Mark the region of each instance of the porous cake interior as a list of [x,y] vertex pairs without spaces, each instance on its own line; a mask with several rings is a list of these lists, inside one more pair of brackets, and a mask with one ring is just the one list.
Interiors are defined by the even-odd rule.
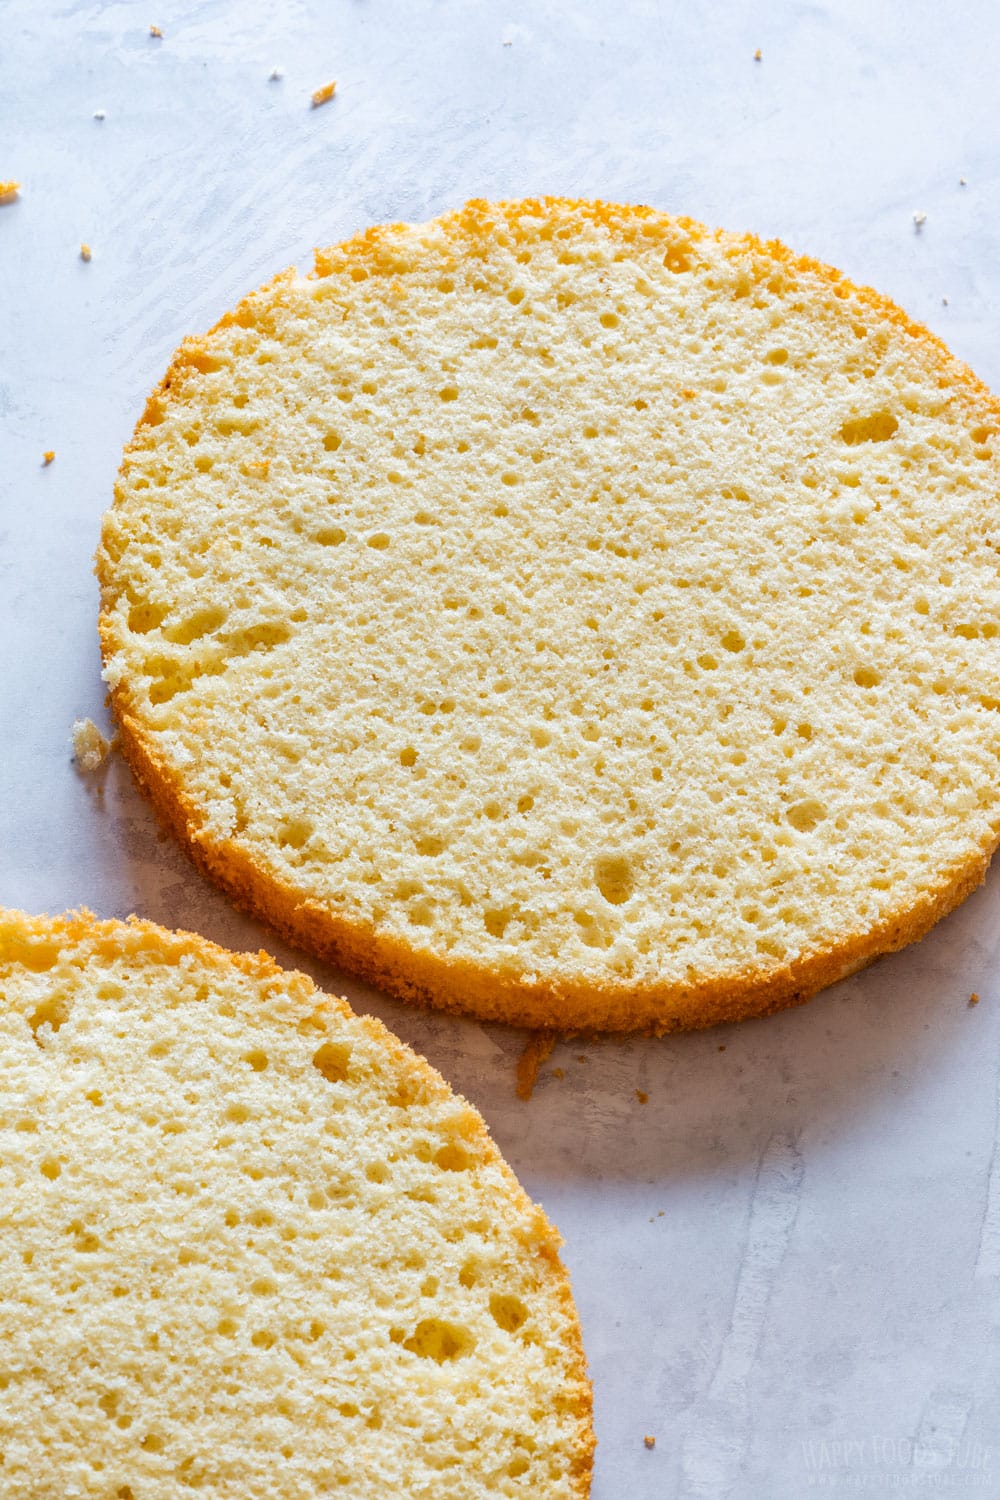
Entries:
[[191,1490],[211,1497],[453,1497],[586,1495],[590,1454],[589,1403],[573,1306],[551,1228],[515,1184],[473,1110],[381,1027],[318,995],[307,979],[147,926],[30,923],[6,915],[0,922],[0,1491],[6,1500],[77,1496],[106,1500],[173,1500]]
[[551,202],[471,207],[432,225],[379,230],[319,256],[315,276],[283,275],[180,354],[128,452],[101,553],[108,675],[122,708],[181,790],[205,844],[241,851],[297,897],[411,946],[520,980],[665,987],[763,974],[889,921],[982,862],[997,838],[1000,695],[996,407],[966,371],[887,302],[785,252],[650,212]]

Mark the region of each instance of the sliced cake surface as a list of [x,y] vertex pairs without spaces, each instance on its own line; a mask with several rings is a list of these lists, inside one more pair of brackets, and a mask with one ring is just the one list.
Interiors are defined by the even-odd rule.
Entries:
[[85,915],[52,921],[3,912],[0,916],[0,1492],[6,1500],[173,1500],[194,1490],[211,1500],[305,1500],[343,1494],[354,1500],[482,1500],[495,1496],[586,1497],[591,1463],[590,1397],[574,1307],[555,1232],[517,1185],[475,1112],[425,1063],[383,1028],[262,956],[230,955],[198,938],[139,923],[96,922]]
[[671,1029],[761,1012],[798,999],[922,933],[981,881],[1000,832],[999,406],[971,373],[889,301],[786,249],[640,208],[549,199],[469,206],[426,225],[379,228],[317,255],[314,273],[284,272],[179,351],[129,444],[99,553],[103,649],[124,751],[163,815],[213,879],[293,940],[405,997],[535,1026]]

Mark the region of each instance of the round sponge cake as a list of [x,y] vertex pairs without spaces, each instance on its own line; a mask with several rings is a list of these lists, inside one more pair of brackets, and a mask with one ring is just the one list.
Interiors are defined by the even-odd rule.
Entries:
[[291,939],[402,996],[538,1027],[671,1029],[757,1013],[794,1001],[921,934],[981,881],[1000,832],[1000,439],[1000,405],[939,343],[882,297],[782,248],[639,208],[548,200],[470,206],[429,224],[380,228],[318,255],[312,275],[285,272],[179,351],[129,445],[99,551],[103,649],[124,751],[165,817],[211,877]]
[[75,1496],[85,1500],[169,1500],[192,1489],[213,1500],[304,1500],[344,1493],[356,1500],[471,1500],[540,1495],[580,1500],[590,1492],[590,1396],[572,1299],[552,1228],[521,1191],[474,1112],[430,1067],[382,1028],[261,956],[230,955],[191,935],[80,917],[49,922],[4,912],[0,926],[0,1490],[6,1500]]

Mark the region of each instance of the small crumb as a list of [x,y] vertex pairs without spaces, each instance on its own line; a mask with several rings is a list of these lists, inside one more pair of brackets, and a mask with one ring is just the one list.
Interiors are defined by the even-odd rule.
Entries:
[[284,70],[277,66],[273,67],[268,76],[269,81],[280,81],[284,76]]
[[564,1079],[565,1075],[564,1069],[560,1068],[555,1068],[551,1070],[552,1076],[558,1080]]
[[959,177],[959,185],[963,187],[967,185],[967,179],[964,177]]
[[648,1101],[648,1093],[638,1089],[635,1089],[635,1096],[640,1104],[645,1105]]
[[89,718],[74,720],[71,735],[74,757],[81,770],[92,773],[101,767],[111,750],[112,744]]
[[643,1439],[644,1445],[647,1449],[651,1449],[655,1448],[656,1442],[655,1436],[646,1434]]
[[727,1050],[726,1044],[721,1044],[717,1047],[719,1052],[723,1052]]
[[530,1034],[517,1065],[517,1086],[516,1090],[518,1097],[525,1101],[531,1098],[540,1067],[550,1055],[558,1035],[554,1032],[538,1031]]
[[661,1210],[657,1213],[656,1217],[662,1217],[664,1216],[664,1212],[665,1211]]
[[84,241],[80,246],[80,259],[85,262],[90,262],[92,258],[92,253],[90,245]]
[[918,232],[927,220],[927,215],[925,211],[920,210],[913,213],[913,222]]
[[586,1063],[588,1060],[587,1056],[582,1054],[576,1056],[576,1061],[579,1063]]
[[18,197],[20,190],[20,183],[15,180],[0,180],[0,203],[12,201]]
[[968,1005],[971,1007],[978,1005],[980,998],[979,994],[976,992],[972,992],[969,997]]
[[943,306],[948,306],[948,300],[947,296],[943,296],[941,300]]
[[152,23],[149,28],[149,33],[152,38],[161,39],[163,38],[163,32],[161,28],[158,24]]
[[757,48],[753,54],[755,62],[760,62],[762,59],[762,52],[760,48]]
[[43,466],[49,466],[54,461],[55,455],[55,450],[46,450],[43,454]]
[[102,108],[95,110],[93,116],[94,120],[99,121],[104,121],[106,118],[106,111]]
[[311,107],[316,108],[324,104],[333,98],[336,87],[336,81],[332,81],[327,84],[315,90],[311,96]]
[[502,47],[508,47],[512,46],[513,42],[513,38],[503,38],[502,41]]

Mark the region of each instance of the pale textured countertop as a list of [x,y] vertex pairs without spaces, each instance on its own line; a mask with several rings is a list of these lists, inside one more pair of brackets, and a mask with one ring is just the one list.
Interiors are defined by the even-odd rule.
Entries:
[[[104,777],[81,777],[69,761],[69,726],[82,713],[104,723],[91,558],[123,442],[175,345],[280,267],[373,221],[424,218],[471,197],[556,192],[642,202],[786,241],[889,293],[1000,389],[1000,112],[995,101],[1000,25],[993,5],[740,3],[399,0],[150,0],[150,4],[5,0],[0,9],[0,178],[20,178],[22,199],[0,211],[0,902],[46,911],[84,903],[106,915],[138,912],[239,947],[264,945],[388,1020],[481,1108],[511,1164],[563,1230],[595,1383],[598,1453],[594,1500],[796,1500],[810,1492],[1000,1494],[1000,1171],[996,1158],[1000,1021],[996,877],[923,943],[780,1018],[690,1037],[557,1047],[529,1104],[513,1096],[521,1034],[412,1012],[294,955],[208,887],[157,827],[116,758]],[[310,111],[310,92],[334,77],[337,99]]]

